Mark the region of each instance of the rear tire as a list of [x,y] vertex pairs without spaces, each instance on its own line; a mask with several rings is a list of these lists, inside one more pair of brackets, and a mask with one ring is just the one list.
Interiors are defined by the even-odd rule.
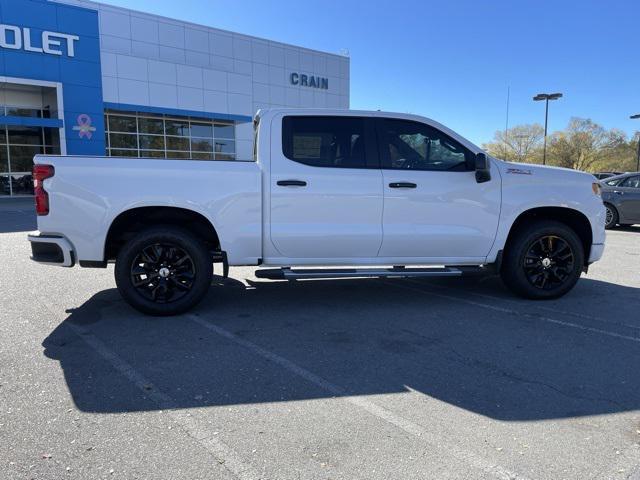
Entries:
[[574,287],[580,276],[584,265],[584,248],[577,234],[565,224],[548,220],[535,222],[518,230],[510,240],[504,252],[501,274],[504,284],[517,295],[531,299],[550,299],[557,298],[567,293]]
[[156,226],[143,231],[127,242],[117,255],[115,270],[115,278],[118,289],[123,298],[134,308],[146,314],[157,316],[167,316],[180,314],[192,308],[204,298],[211,283],[213,269],[211,256],[206,246],[202,241],[186,230],[171,226]]
[[608,203],[605,203],[606,212],[605,221],[605,229],[612,229],[616,227],[619,221],[619,215],[616,208],[612,205]]

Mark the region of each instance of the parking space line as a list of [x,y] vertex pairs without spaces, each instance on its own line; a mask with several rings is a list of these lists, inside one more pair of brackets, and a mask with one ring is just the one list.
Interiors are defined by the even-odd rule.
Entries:
[[121,374],[130,381],[162,410],[166,410],[168,415],[194,440],[214,457],[220,465],[240,480],[254,480],[262,478],[251,466],[243,462],[236,453],[209,430],[198,423],[194,417],[181,413],[179,404],[168,395],[161,391],[126,361],[110,349],[99,339],[94,335],[69,322],[63,324],[68,327],[80,338]]
[[414,285],[423,285],[410,280],[406,280],[402,284],[389,281],[383,281],[383,283],[391,285],[400,288],[416,291],[426,295],[430,295],[468,304],[479,307],[513,315],[531,318],[535,320],[540,320],[549,323],[577,329],[588,332],[631,341],[640,343],[640,337],[625,335],[597,328],[590,327],[545,316],[523,312],[509,308],[492,305],[451,295],[425,290],[416,286],[406,285],[406,283],[411,283]]
[[[613,325],[636,330],[640,330],[640,324],[637,325],[633,325],[616,321],[612,322],[598,317],[577,312],[574,312],[547,307],[536,302],[533,306],[533,308],[546,311],[575,317],[590,320],[609,325]],[[524,307],[527,306],[524,301],[520,301],[513,299],[505,298],[492,295],[475,292],[465,291],[465,294],[488,299],[501,301]],[[431,283],[425,284],[410,280],[407,281],[416,285],[425,285],[440,290],[448,288],[443,286]]]
[[282,367],[290,372],[362,409],[376,417],[431,445],[434,449],[438,448],[473,467],[501,479],[526,480],[526,478],[492,462],[486,460],[473,452],[466,451],[454,444],[446,442],[441,438],[430,432],[425,428],[370,401],[361,397],[348,396],[349,392],[344,388],[331,382],[279,355],[263,348],[220,327],[194,314],[190,314],[186,316],[199,325],[220,336],[225,338]]
[[[239,480],[254,480],[264,478],[251,465],[243,462],[238,454],[218,437],[215,432],[198,424],[194,416],[181,413],[179,403],[170,396],[160,390],[149,380],[92,333],[70,322],[66,321],[60,324],[67,327],[115,369],[137,387],[143,394],[157,405],[161,410],[165,410],[172,420],[178,424],[188,436],[214,457],[219,465]],[[39,304],[53,316],[57,316],[58,312],[49,303],[39,300]],[[41,298],[32,291],[32,298]]]

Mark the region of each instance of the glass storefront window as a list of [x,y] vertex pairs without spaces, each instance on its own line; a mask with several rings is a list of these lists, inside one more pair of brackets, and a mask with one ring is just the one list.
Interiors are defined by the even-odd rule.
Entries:
[[41,127],[36,127],[18,126],[10,125],[8,128],[8,136],[10,144],[28,145],[44,145],[43,128]]
[[165,134],[175,136],[186,136],[188,137],[190,133],[189,124],[188,122],[184,122],[177,120],[171,119],[165,121]]
[[31,174],[23,174],[19,175],[12,175],[12,182],[11,187],[13,195],[33,195],[34,189],[33,183],[33,179]]
[[198,137],[213,138],[213,125],[209,124],[191,123],[191,136]]
[[151,158],[165,158],[165,151],[163,150],[140,150],[140,157]]
[[170,137],[166,137],[167,149],[169,150],[190,151],[189,144],[189,138],[179,137]]
[[31,172],[33,165],[33,158],[35,155],[44,153],[44,146],[32,146],[20,145],[18,146],[9,146],[9,154],[11,169],[14,172]]
[[125,148],[138,149],[138,139],[137,135],[133,134],[110,134],[110,148]]
[[212,160],[235,160],[235,123],[201,118],[166,116],[152,114],[106,110],[105,115],[105,125],[107,125],[106,140],[108,155],[157,158]]
[[111,156],[118,157],[138,157],[138,150],[116,149],[112,149],[110,150]]
[[231,154],[235,153],[235,142],[231,140],[216,140],[215,145],[215,153],[224,153]]
[[6,145],[0,145],[0,172],[9,172],[8,152],[7,149]]
[[164,123],[163,119],[151,118],[139,118],[138,123],[140,133],[156,134],[163,135],[164,133]]
[[213,138],[192,138],[191,143],[191,150],[199,152],[213,152]]
[[234,125],[230,124],[216,124],[214,130],[214,134],[216,138],[235,139],[235,132]]
[[156,135],[141,135],[137,138],[139,138],[139,145],[141,149],[165,150],[165,137]]
[[59,132],[57,128],[32,127],[8,125],[0,125],[0,195],[33,195],[33,182],[31,173],[33,166],[33,157],[38,154],[60,154]]
[[44,128],[44,145],[52,147],[58,151],[60,151],[60,144],[59,131],[54,128]]
[[9,116],[32,117],[35,118],[42,118],[43,114],[42,110],[33,108],[13,106],[6,106],[6,115]]
[[33,157],[38,154],[60,154],[60,129],[56,127],[26,126],[30,124],[44,123],[40,119],[58,118],[58,109],[56,88],[20,83],[13,83],[6,78],[0,84],[0,116],[7,117],[0,126],[0,196],[15,195],[33,195],[32,171],[33,167]]
[[214,160],[214,154],[211,152],[192,152],[192,158],[198,160]]
[[191,157],[190,152],[171,151],[167,151],[167,157],[165,158],[172,159],[190,159]]
[[4,174],[0,173],[0,197],[3,196],[7,196],[11,194],[10,185],[10,177],[8,174]]
[[136,117],[116,116],[109,116],[109,120],[108,127],[110,132],[122,132],[137,133]]
[[52,113],[50,107],[37,108],[26,106],[4,105],[0,105],[0,115],[15,116],[23,117],[40,118],[52,118]]

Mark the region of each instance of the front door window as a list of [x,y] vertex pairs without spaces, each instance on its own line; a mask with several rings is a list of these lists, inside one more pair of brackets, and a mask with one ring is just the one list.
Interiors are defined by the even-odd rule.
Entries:
[[457,142],[441,132],[427,125],[418,122],[392,119],[386,119],[382,122],[383,128],[383,144],[382,149],[384,168],[403,170],[441,171],[468,171],[473,164],[473,155],[464,147]]

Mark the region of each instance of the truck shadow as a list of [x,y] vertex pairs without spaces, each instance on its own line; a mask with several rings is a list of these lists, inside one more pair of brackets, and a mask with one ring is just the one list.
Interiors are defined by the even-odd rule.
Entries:
[[640,233],[640,224],[636,225],[631,225],[615,227],[617,228],[615,230],[627,232],[633,232]]
[[[494,279],[461,281],[349,280],[294,282],[242,282],[219,279],[206,300],[193,314],[170,318],[143,317],[123,303],[115,289],[102,291],[78,308],[44,340],[45,355],[60,362],[70,392],[79,410],[110,413],[160,409],[145,390],[158,390],[171,398],[175,409],[326,398],[336,395],[265,355],[266,350],[344,390],[345,395],[376,395],[411,391],[492,418],[508,421],[555,419],[629,411],[640,408],[640,346],[639,289],[584,278],[570,295],[557,301],[540,304],[514,299]],[[203,327],[203,321],[215,325],[214,330]]]

